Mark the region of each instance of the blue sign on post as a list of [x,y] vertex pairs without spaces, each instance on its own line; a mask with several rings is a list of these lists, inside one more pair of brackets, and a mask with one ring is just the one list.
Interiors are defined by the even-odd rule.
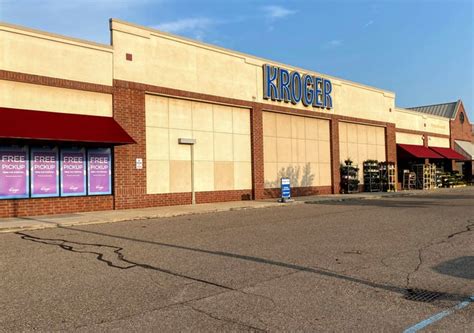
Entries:
[[281,178],[281,201],[284,202],[290,199],[291,199],[291,192],[290,179],[288,178]]

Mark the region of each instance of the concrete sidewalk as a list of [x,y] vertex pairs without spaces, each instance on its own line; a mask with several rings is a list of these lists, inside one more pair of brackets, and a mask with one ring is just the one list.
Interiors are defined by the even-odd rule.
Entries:
[[284,204],[277,202],[277,199],[271,199],[259,201],[239,201],[190,205],[171,206],[136,209],[101,211],[45,216],[40,216],[9,218],[0,219],[0,233],[5,232],[13,232],[21,230],[26,230],[52,228],[62,226],[80,225],[106,223],[172,217],[186,215],[199,214],[246,209],[252,209],[272,207],[280,207],[284,205],[307,204],[314,204],[332,201],[363,200],[393,197],[409,196],[419,194],[437,193],[452,189],[436,189],[438,190],[423,191],[381,192],[325,195],[297,197],[292,201]]
[[146,208],[138,209],[114,210],[64,214],[45,216],[39,216],[8,218],[4,218],[0,219],[0,233],[5,232],[12,232],[20,230],[26,230],[52,228],[62,226],[80,225],[106,223],[159,218],[165,218],[185,215],[200,214],[216,212],[249,209],[263,208],[275,206],[281,206],[282,204],[274,201],[238,201],[215,203],[211,203],[192,205],[184,205]]

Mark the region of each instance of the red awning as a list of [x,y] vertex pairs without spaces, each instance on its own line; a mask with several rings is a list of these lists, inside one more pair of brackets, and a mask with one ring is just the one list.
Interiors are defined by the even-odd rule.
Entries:
[[407,154],[411,156],[416,158],[431,159],[443,159],[443,156],[441,156],[432,150],[426,147],[420,145],[398,144],[396,145],[401,149]]
[[0,108],[0,139],[15,139],[30,140],[80,142],[85,143],[125,144],[136,143],[115,120],[111,117],[81,115],[61,113],[5,108]]
[[467,158],[459,153],[450,148],[434,147],[430,147],[430,149],[434,151],[438,154],[442,156],[447,159],[465,161],[463,160],[467,160]]

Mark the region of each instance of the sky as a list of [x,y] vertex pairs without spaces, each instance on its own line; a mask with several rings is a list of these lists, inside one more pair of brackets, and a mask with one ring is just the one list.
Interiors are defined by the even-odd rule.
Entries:
[[474,22],[474,0],[380,0],[376,1],[362,0],[297,0],[277,1],[255,0],[43,0],[0,0],[0,21],[103,43],[110,44],[109,18],[115,18],[150,27],[268,59],[396,92],[396,106],[403,107],[425,105],[463,100],[470,119],[474,124]]

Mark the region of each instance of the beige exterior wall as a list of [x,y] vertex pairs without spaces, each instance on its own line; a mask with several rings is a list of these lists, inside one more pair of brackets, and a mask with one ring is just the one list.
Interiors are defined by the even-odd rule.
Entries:
[[41,32],[30,29],[0,23],[0,69],[5,70],[24,73],[105,85],[112,85],[112,69],[113,51],[110,46],[93,43],[57,35]]
[[249,110],[233,107],[152,95],[146,95],[146,134],[147,194],[191,192],[191,170],[190,145],[178,145],[178,138],[196,138],[196,143],[194,147],[195,167],[195,191],[209,191],[251,189],[250,115]]
[[[171,35],[154,30],[136,26],[118,21],[112,21],[114,52],[114,78],[183,90],[269,104],[284,105],[292,108],[319,111],[354,117],[383,121],[391,121],[394,113],[389,110],[394,108],[394,94],[386,91],[339,79],[323,76],[331,79],[333,86],[333,110],[324,110],[305,106],[301,103],[295,105],[263,100],[263,74],[262,65],[270,61]],[[319,74],[311,71],[273,63],[289,70],[297,70],[303,73]],[[133,61],[126,61],[126,53],[133,53]]]
[[394,121],[397,128],[427,132],[445,135],[449,135],[449,119],[441,117],[424,114],[419,112],[411,111],[406,109],[396,108],[394,114]]
[[107,94],[83,91],[17,82],[11,81],[0,80],[0,106],[3,107],[44,111],[78,114],[112,117],[112,94]]
[[435,147],[451,148],[450,147],[450,139],[448,138],[442,138],[429,136],[428,139],[428,146]]
[[331,178],[329,121],[312,118],[268,112],[263,112],[264,153],[264,170],[265,188],[275,188],[280,186],[280,177],[290,177],[292,187],[321,186],[331,186]]
[[397,132],[396,135],[396,143],[399,144],[424,145],[423,139],[423,136],[420,134],[415,134],[403,133]]
[[[424,145],[423,134],[413,134],[400,132],[396,132],[396,144]],[[428,136],[428,145],[434,147],[439,147],[450,148],[450,142],[449,138],[443,138],[431,136]]]
[[354,165],[358,165],[360,169],[359,172],[359,178],[362,184],[363,182],[363,162],[367,160],[377,160],[380,162],[386,160],[385,129],[386,128],[373,126],[342,122],[339,123],[339,135],[340,163],[344,163],[345,160],[350,159],[352,160]]

